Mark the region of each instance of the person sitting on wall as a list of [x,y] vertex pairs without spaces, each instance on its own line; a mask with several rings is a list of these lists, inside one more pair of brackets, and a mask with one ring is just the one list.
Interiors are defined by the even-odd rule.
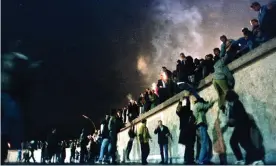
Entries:
[[254,39],[253,34],[248,28],[243,28],[242,30],[243,36],[244,37],[242,37],[235,42],[235,43],[240,46],[238,47],[241,49],[239,49],[235,58],[238,58],[243,55],[250,51],[256,47],[256,44]]
[[179,101],[176,112],[180,119],[180,128],[179,143],[185,145],[185,149],[184,158],[185,162],[184,164],[192,165],[195,164],[194,159],[194,148],[196,132],[195,119],[195,118],[192,111],[191,112],[190,103],[189,97],[186,97],[184,101],[186,103],[182,103],[182,101]]
[[229,39],[224,35],[223,34],[220,38],[221,42],[222,42],[220,52],[220,58],[224,57],[225,59],[225,64],[227,64],[231,62],[232,62],[232,61],[235,57],[238,50],[238,46],[237,46],[235,41],[233,39]]
[[262,30],[260,28],[259,23],[257,19],[253,19],[250,21],[252,28],[252,32],[254,40],[255,41],[257,45],[261,44],[265,42],[265,36],[263,34]]
[[265,37],[265,41],[266,41],[276,36],[276,19],[275,21],[276,15],[276,2],[274,1],[272,1],[266,5],[262,5],[258,2],[253,2],[250,7],[251,7],[251,9],[257,12],[258,12],[258,20],[260,28],[263,33],[263,34]]
[[[158,143],[160,148],[161,160],[163,160],[159,163],[162,164],[168,164],[168,137],[172,137],[171,136],[170,132],[167,126],[163,125],[161,120],[159,120],[158,123],[158,125],[156,129],[154,130],[154,134],[158,134]],[[165,154],[165,159],[164,156],[164,152]]]

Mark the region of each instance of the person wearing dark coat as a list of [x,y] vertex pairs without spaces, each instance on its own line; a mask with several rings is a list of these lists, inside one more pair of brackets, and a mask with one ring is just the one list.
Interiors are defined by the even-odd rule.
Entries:
[[109,150],[109,154],[112,159],[112,163],[113,165],[117,164],[116,159],[117,145],[118,133],[120,130],[118,123],[118,120],[116,116],[116,109],[112,109],[110,115],[110,119],[108,125],[109,134],[110,142],[109,146],[110,146]]
[[137,104],[134,100],[131,100],[128,105],[128,116],[129,122],[133,121],[135,119],[139,116],[139,108]]
[[165,73],[169,79],[172,79],[172,74],[173,76],[172,72],[165,67],[162,67],[162,71],[165,72]]
[[149,97],[150,89],[147,88],[144,94],[145,101],[144,108],[144,112],[145,112],[149,111],[151,106],[151,102]]
[[177,107],[176,114],[179,116],[180,120],[180,128],[179,143],[185,145],[185,154],[184,156],[185,164],[194,164],[194,147],[196,135],[196,133],[195,118],[190,108],[190,101],[188,96],[185,100],[187,105],[183,106],[181,100],[179,103]]
[[132,125],[129,130],[128,132],[129,138],[129,139],[126,150],[126,160],[128,160],[129,162],[130,158],[129,160],[129,155],[132,149],[134,139],[136,136],[136,134],[134,130],[134,125]]
[[70,149],[71,153],[70,158],[70,163],[75,161],[75,154],[76,148],[76,144],[73,140],[70,145]]
[[66,156],[66,143],[67,142],[63,141],[61,143],[60,149],[61,147],[60,152],[61,152],[60,155],[60,161],[63,165],[64,164]]
[[86,148],[87,142],[87,137],[85,131],[85,129],[82,129],[82,133],[81,133],[79,141],[80,141],[80,163],[84,163],[85,161],[85,157],[87,154],[87,146]]
[[[161,160],[160,164],[168,164],[168,137],[172,137],[171,136],[170,132],[167,126],[163,125],[161,120],[159,120],[158,123],[158,127],[154,130],[154,134],[158,134],[158,142],[160,149],[160,153],[162,161]],[[164,152],[165,154],[165,159],[164,156]]]
[[[237,93],[232,90],[229,90],[226,95],[226,107],[225,112],[228,118],[228,126],[234,128],[234,130],[230,139],[230,145],[237,160],[235,164],[244,165],[244,164],[249,165],[247,164],[258,165],[264,165],[263,161],[264,157],[264,151],[263,147],[258,148],[254,145],[253,140],[251,135],[253,130],[253,122],[247,113],[242,103],[239,99],[239,97]],[[240,148],[241,147],[245,150],[246,154],[245,161]]]
[[58,149],[58,141],[56,133],[56,129],[53,129],[51,134],[49,135],[48,139],[47,143],[48,141],[48,150],[47,148],[48,152],[48,158],[50,163],[51,163],[52,157],[57,153]]

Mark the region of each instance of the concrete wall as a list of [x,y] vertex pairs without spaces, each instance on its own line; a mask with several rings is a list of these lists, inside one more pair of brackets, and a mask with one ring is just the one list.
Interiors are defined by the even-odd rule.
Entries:
[[[235,91],[240,95],[240,99],[243,103],[248,113],[253,116],[263,138],[263,143],[266,153],[265,161],[268,163],[276,162],[276,103],[276,39],[274,39],[257,48],[230,64],[229,68],[235,72],[234,76],[236,80]],[[153,132],[157,125],[157,120],[162,120],[164,125],[168,126],[173,136],[173,140],[169,144],[169,156],[172,163],[182,163],[184,160],[184,146],[178,144],[179,128],[179,119],[175,112],[179,100],[186,92],[181,92],[180,94],[176,95],[155,108],[151,110],[134,121],[136,128],[140,125],[140,120],[147,117],[147,125],[153,140],[150,144],[150,154],[147,160],[152,163],[156,163],[161,160],[157,141],[157,137]],[[203,80],[199,86],[200,94],[204,99],[208,100],[218,98],[214,88],[210,83],[213,77],[209,76]],[[123,160],[126,146],[129,139],[128,135],[129,123],[118,135],[118,150],[121,160]],[[211,108],[207,114],[207,119],[209,124],[208,132],[214,144],[218,143],[213,139],[217,135],[213,133],[218,109],[217,102],[212,109]],[[230,147],[229,142],[233,129],[229,128],[223,135],[224,141],[226,145],[227,154],[229,163],[233,163],[235,160],[233,153]],[[130,155],[130,159],[134,161],[140,162],[140,146],[137,139],[134,142],[133,148]],[[220,148],[214,147],[214,155],[212,160],[216,163],[219,161],[216,153]],[[224,116],[221,114],[219,119],[223,122]],[[223,126],[222,122],[220,125]]]

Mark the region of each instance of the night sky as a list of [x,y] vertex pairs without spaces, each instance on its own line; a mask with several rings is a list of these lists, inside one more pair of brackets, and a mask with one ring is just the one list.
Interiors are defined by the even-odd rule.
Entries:
[[[90,117],[98,125],[104,114],[109,112],[110,108],[119,108],[127,104],[126,94],[130,93],[135,97],[156,78],[152,73],[156,74],[162,65],[170,64],[169,68],[173,71],[179,51],[183,51],[198,57],[208,54],[204,48],[210,49],[219,46],[218,37],[224,33],[235,37],[241,34],[240,30],[245,26],[249,27],[249,20],[257,14],[249,10],[250,0],[234,0],[230,2],[226,0],[181,0],[158,0],[38,0],[1,0],[2,20],[1,25],[2,33],[1,37],[2,53],[8,50],[8,44],[14,40],[21,40],[22,45],[17,49],[34,60],[42,60],[43,63],[32,79],[32,83],[25,97],[24,109],[26,121],[26,138],[44,139],[51,128],[57,127],[63,138],[78,137],[82,127],[92,129],[91,123],[80,116],[84,114]],[[136,65],[141,57],[145,59],[142,68]],[[177,3],[184,4],[182,9]],[[202,39],[202,43],[197,42]]]
[[[7,45],[12,39],[18,39],[23,42],[19,50],[30,57],[34,60],[42,60],[43,63],[33,80],[26,104],[25,112],[27,112],[27,125],[29,137],[43,137],[53,126],[61,129],[64,136],[78,136],[82,127],[92,128],[89,122],[81,117],[82,113],[88,116],[99,126],[100,119],[112,108],[121,107],[127,102],[126,96],[130,91],[137,94],[142,90],[140,82],[140,76],[136,69],[136,57],[130,54],[136,52],[139,38],[135,36],[135,32],[140,28],[140,22],[143,18],[142,13],[143,8],[147,7],[146,3],[138,1],[132,1],[82,0],[51,1],[47,0],[32,1],[26,0],[2,0],[2,53]],[[137,80],[131,82],[127,77],[137,78]],[[135,38],[136,43],[128,43]]]

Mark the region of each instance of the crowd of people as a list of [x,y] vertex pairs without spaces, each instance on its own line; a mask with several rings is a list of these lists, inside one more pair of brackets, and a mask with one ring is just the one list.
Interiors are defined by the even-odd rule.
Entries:
[[[129,161],[134,138],[138,137],[141,147],[141,156],[142,164],[147,164],[147,159],[150,150],[149,146],[150,134],[146,124],[146,119],[142,119],[142,125],[136,130],[132,122],[140,115],[151,110],[159,104],[165,101],[174,95],[184,90],[191,93],[179,102],[176,113],[179,117],[180,127],[179,143],[185,145],[185,164],[210,164],[212,150],[211,148],[212,144],[207,131],[208,123],[206,117],[206,112],[214,105],[215,101],[206,101],[198,95],[196,88],[201,80],[211,74],[213,78],[213,85],[217,92],[218,96],[218,114],[221,112],[228,116],[227,126],[234,127],[234,131],[230,141],[230,145],[237,160],[236,164],[243,164],[258,163],[263,160],[263,154],[255,148],[250,138],[250,129],[251,121],[238,97],[238,95],[233,89],[235,85],[235,79],[227,65],[234,60],[276,36],[276,12],[275,3],[270,3],[266,5],[261,5],[257,2],[253,2],[250,7],[258,13],[258,19],[252,19],[250,22],[253,28],[243,28],[241,32],[243,36],[237,40],[230,39],[223,34],[220,38],[222,43],[220,48],[213,48],[213,54],[207,54],[204,59],[195,59],[180,52],[180,57],[177,62],[175,71],[171,71],[165,67],[163,67],[160,75],[160,79],[138,97],[137,101],[131,99],[127,106],[121,109],[112,109],[110,113],[101,122],[100,129],[95,131],[94,135],[89,135],[83,128],[79,140],[68,142],[64,141],[58,142],[56,135],[56,130],[53,130],[47,141],[41,143],[41,161],[49,163],[54,162],[64,163],[66,153],[65,148],[70,147],[71,153],[70,162],[89,163],[109,163],[118,164],[117,141],[117,135],[127,122],[132,124],[128,132],[129,140],[125,149],[125,160]],[[160,146],[161,164],[165,164],[169,163],[168,156],[168,141],[171,137],[170,131],[168,127],[162,124],[161,119],[153,133],[158,135],[158,143]],[[22,156],[27,163],[33,156],[34,147],[29,142],[26,154]],[[239,145],[240,144],[246,152],[246,157],[243,158]],[[194,148],[196,142],[197,148],[196,158],[194,158]],[[191,101],[194,105],[194,109],[190,109]],[[222,157],[221,164],[226,164]],[[76,151],[77,147],[79,147],[80,151]],[[20,156],[18,160],[22,160]]]
[[[250,7],[255,11],[258,12],[258,19],[249,20],[252,26],[251,28],[243,28],[241,31],[242,37],[236,40],[231,39],[224,35],[220,36],[220,40],[222,43],[220,48],[213,48],[213,54],[207,54],[204,59],[195,59],[191,56],[187,56],[183,53],[180,53],[179,61],[177,59],[176,69],[172,71],[163,66],[161,70],[160,78],[157,82],[152,84],[151,88],[147,88],[143,93],[141,93],[137,100],[131,99],[130,100],[127,106],[123,107],[121,110],[124,123],[130,122],[135,119],[140,115],[150,110],[159,104],[164,102],[169,98],[183,90],[187,90],[192,93],[195,97],[199,98],[196,89],[201,80],[213,73],[214,86],[221,96],[221,90],[225,91],[222,80],[224,76],[222,73],[230,73],[222,70],[221,66],[226,65],[272,38],[276,36],[275,1],[263,6],[257,2],[253,2]],[[226,74],[230,81],[234,81],[230,74]],[[234,85],[234,82],[230,82],[230,87]]]
[[[262,5],[257,2],[253,2],[250,6],[252,10],[258,12],[258,19],[249,20],[252,26],[250,30],[244,27],[241,31],[242,37],[236,40],[231,39],[224,35],[220,36],[221,48],[213,48],[213,54],[207,54],[204,59],[193,59],[192,56],[187,56],[183,53],[180,53],[180,58],[177,62],[175,71],[171,71],[165,67],[162,67],[160,78],[157,83],[153,83],[151,88],[147,88],[145,92],[141,93],[137,100],[131,99],[126,107],[122,109],[118,109],[117,118],[120,122],[119,128],[126,123],[131,123],[140,115],[151,110],[159,104],[162,103],[174,95],[184,90],[189,91],[191,96],[195,96],[193,101],[194,107],[192,111],[190,107],[190,97],[186,97],[184,106],[181,100],[175,113],[180,117],[180,130],[179,143],[185,145],[184,159],[186,164],[210,164],[212,153],[212,143],[207,131],[208,123],[206,117],[206,112],[214,105],[215,101],[206,101],[198,95],[196,88],[201,80],[211,74],[213,79],[212,83],[218,95],[218,117],[221,112],[227,116],[226,127],[234,127],[234,131],[230,141],[230,145],[237,160],[236,164],[259,164],[263,162],[264,156],[263,148],[256,148],[251,140],[250,129],[253,122],[246,112],[239,98],[238,94],[234,91],[235,81],[234,77],[227,65],[236,59],[276,36],[276,3],[272,2],[266,5]],[[129,130],[129,139],[126,149],[126,160],[130,160],[129,156],[134,139],[137,135],[141,148],[141,160],[142,164],[147,164],[147,158],[149,154],[149,141],[151,138],[149,131],[146,125],[146,119],[142,119],[142,124],[137,132],[132,124]],[[160,121],[154,133],[158,135],[158,142],[160,146],[161,164],[168,164],[168,139],[171,135],[168,128]],[[222,134],[224,129],[216,129],[216,133],[222,137],[215,141],[221,143],[221,151],[219,154],[221,164],[227,164],[225,157],[225,149],[223,146],[223,139]],[[100,153],[103,154],[110,136],[102,144]],[[194,148],[195,140],[197,143],[197,151],[196,160],[194,157]],[[241,145],[246,152],[246,158],[243,157],[239,145]],[[105,160],[100,156],[99,163]],[[101,124],[105,126],[106,122]]]

